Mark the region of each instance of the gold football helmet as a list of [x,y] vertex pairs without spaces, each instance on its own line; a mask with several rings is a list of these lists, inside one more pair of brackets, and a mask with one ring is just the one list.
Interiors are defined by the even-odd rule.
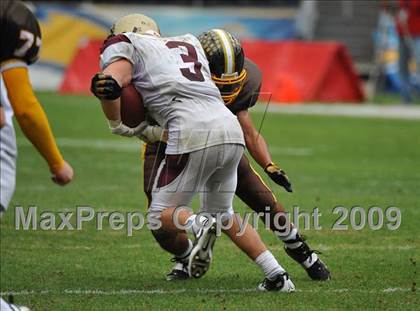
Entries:
[[125,16],[121,18],[111,27],[110,34],[113,35],[120,34],[126,32],[131,32],[141,34],[148,34],[160,36],[160,30],[155,21],[149,17],[145,15],[141,14],[131,14]]
[[244,68],[244,53],[239,41],[228,32],[221,29],[213,29],[203,33],[198,38],[206,54],[209,64],[212,78],[219,90],[226,105],[230,104],[237,98],[243,87],[247,74],[246,70]]

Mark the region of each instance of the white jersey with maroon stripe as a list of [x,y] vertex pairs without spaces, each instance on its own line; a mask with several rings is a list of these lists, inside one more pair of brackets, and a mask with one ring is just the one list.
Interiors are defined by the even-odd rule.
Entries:
[[166,154],[181,154],[220,144],[232,143],[244,145],[243,133],[236,117],[226,108],[219,91],[212,81],[208,62],[200,43],[197,38],[190,34],[177,37],[166,38],[130,33],[126,33],[110,38],[105,42],[101,52],[101,68],[103,69],[116,60],[123,58],[128,60],[133,66],[133,77],[132,82],[142,96],[144,104],[149,114],[163,127],[168,129],[169,133],[168,145],[166,150]]

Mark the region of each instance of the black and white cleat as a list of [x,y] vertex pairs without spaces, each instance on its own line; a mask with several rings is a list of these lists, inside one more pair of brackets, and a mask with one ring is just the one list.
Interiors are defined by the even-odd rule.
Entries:
[[199,278],[203,276],[208,270],[212,259],[212,253],[215,241],[217,237],[216,232],[216,222],[214,218],[210,218],[212,219],[208,219],[209,223],[206,223],[204,227],[200,231],[195,240],[193,248],[189,257],[188,268],[189,275],[195,278]]
[[308,275],[312,280],[319,281],[327,281],[331,279],[331,274],[327,267],[318,256],[319,252],[311,249],[306,243],[304,238],[300,237],[296,241],[302,242],[300,246],[294,249],[288,247],[286,242],[285,250],[288,255],[302,266],[306,271]]
[[293,282],[290,279],[287,273],[285,272],[277,275],[275,279],[271,280],[267,279],[266,277],[260,285],[259,283],[258,289],[261,291],[269,291],[290,292],[294,292],[295,290],[295,286]]
[[166,280],[169,281],[176,281],[189,279],[190,277],[188,270],[188,261],[189,257],[180,259],[180,258],[175,257],[170,261],[176,262],[172,270],[166,276]]

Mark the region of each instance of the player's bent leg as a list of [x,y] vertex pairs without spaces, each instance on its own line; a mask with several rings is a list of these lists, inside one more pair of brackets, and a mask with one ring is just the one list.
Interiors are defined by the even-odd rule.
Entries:
[[270,188],[264,182],[260,176],[253,169],[245,155],[242,158],[238,167],[238,185],[236,191],[237,196],[254,211],[261,214],[262,221],[266,224],[269,222],[270,228],[284,243],[285,250],[288,255],[302,266],[306,271],[311,279],[316,280],[330,280],[330,273],[328,269],[318,256],[318,254],[308,246],[303,237],[299,235],[298,231],[289,220],[283,206],[277,201]]
[[161,230],[153,230],[151,231],[155,239],[163,249],[175,256],[170,260],[175,263],[175,264],[171,271],[165,276],[168,281],[179,280],[184,280],[189,278],[188,268],[187,266],[188,262],[188,258],[190,254],[192,247],[192,242],[188,238],[187,233],[170,233],[160,229]]
[[270,291],[293,292],[295,287],[289,276],[282,266],[277,261],[261,240],[255,229],[250,225],[246,223],[246,227],[241,229],[239,223],[243,223],[240,219],[238,214],[232,215],[232,226],[231,226],[223,232],[228,235],[230,239],[260,267],[264,274],[265,278],[262,283],[257,288],[262,291]]
[[294,286],[287,276],[284,270],[278,263],[272,254],[267,249],[253,227],[247,224],[242,232],[240,226],[240,216],[233,212],[232,204],[233,198],[237,184],[237,166],[241,159],[243,152],[243,147],[236,145],[223,146],[223,158],[218,168],[206,182],[201,193],[201,207],[203,212],[209,213],[216,217],[223,225],[222,229],[240,249],[248,255],[263,271],[268,281],[280,279],[284,282],[277,282],[275,287],[266,287],[265,290],[277,290],[292,291]]
[[[152,234],[162,249],[174,255],[171,261],[175,262],[175,264],[171,271],[166,275],[166,279],[170,281],[175,280],[184,280],[190,277],[189,276],[187,267],[188,261],[188,257],[192,248],[192,241],[188,239],[187,233],[180,233],[174,234],[160,229],[158,230],[152,230]],[[152,193],[154,181],[160,165],[165,157],[166,144],[159,142],[158,143],[148,144],[144,146],[143,179],[143,188],[148,200],[148,207],[150,206],[152,198]]]
[[229,221],[231,222],[227,229],[223,231],[234,243],[237,247],[241,249],[250,259],[254,260],[262,253],[268,249],[266,247],[260,238],[260,237],[253,227],[246,223],[246,227],[241,229],[240,224],[241,218],[238,214],[234,214]]
[[187,234],[182,232],[176,233],[176,234],[162,230],[161,228],[157,230],[151,230],[152,234],[160,246],[165,250],[173,254],[177,257],[182,257],[181,255],[185,253],[189,246],[189,240]]
[[285,241],[284,248],[287,254],[304,268],[311,279],[315,281],[327,281],[331,279],[331,274],[324,262],[320,259],[318,255],[320,252],[311,249],[305,241],[305,239],[297,233],[297,231],[295,228],[291,231],[296,230],[295,238]]
[[[175,155],[167,155],[164,162],[162,163],[156,176],[152,194],[152,201],[148,215],[149,223],[159,223],[160,227],[154,228],[154,230],[161,229],[167,232],[175,234],[188,232],[194,234],[196,238],[191,253],[193,253],[196,246],[202,247],[204,244],[200,241],[208,239],[209,232],[197,227],[202,227],[201,218],[197,218],[187,207],[191,202],[193,197],[202,186],[202,180],[206,180],[216,166],[212,167],[212,163],[209,164],[203,157],[207,152],[214,152],[213,148],[210,150],[202,149],[189,154]],[[189,263],[190,266],[194,266],[194,264]]]
[[[163,248],[175,256],[171,259],[175,264],[171,271],[166,275],[166,279],[169,281],[189,279],[190,275],[188,268],[188,261],[194,244],[189,240],[185,230],[173,224],[173,220],[172,215],[175,208],[169,208],[162,211],[158,212],[153,207],[153,202],[148,214],[148,218],[149,224],[156,224],[160,221],[161,225],[156,225],[156,228],[151,228],[152,233]],[[185,213],[187,215],[184,221],[180,219],[177,220],[179,225],[185,224],[186,220],[191,213],[190,211],[186,210]],[[176,248],[172,246],[176,244]],[[184,245],[181,249],[180,245]],[[182,252],[178,252],[180,248]]]
[[[207,271],[212,259],[212,250],[217,236],[216,221],[211,215],[233,214],[232,203],[237,181],[237,166],[242,155],[244,147],[238,144],[224,144],[210,147],[206,149],[205,166],[206,168],[203,180],[206,182],[200,184],[200,211],[207,214],[205,226],[200,232],[194,244],[189,263],[190,274],[195,277],[202,277]],[[195,217],[195,220],[200,217]]]
[[278,203],[277,200],[269,187],[264,182],[260,176],[252,168],[247,157],[244,154],[238,166],[238,182],[236,190],[236,195],[247,205],[254,211],[259,214],[262,221],[267,225],[269,225],[270,229],[275,232],[283,232],[286,228],[285,226],[288,221],[287,220],[286,215],[282,215],[275,217],[277,213],[284,213],[285,211],[281,204]]
[[168,230],[173,234],[184,234],[187,232],[192,234],[195,236],[195,240],[193,244],[189,244],[188,251],[182,255],[178,255],[177,265],[174,269],[167,277],[172,280],[172,279],[187,278],[185,274],[186,269],[188,272],[188,276],[192,276],[196,278],[200,278],[208,271],[212,257],[212,251],[216,238],[216,232],[215,219],[212,217],[207,217],[191,213],[191,210],[184,208],[169,208],[161,212],[160,218],[162,222],[162,226]]

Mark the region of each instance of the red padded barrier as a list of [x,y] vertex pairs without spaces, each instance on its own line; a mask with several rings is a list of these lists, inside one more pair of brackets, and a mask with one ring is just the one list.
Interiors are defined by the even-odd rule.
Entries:
[[[261,98],[265,100],[271,99],[276,102],[291,103],[306,101],[337,102],[358,102],[363,101],[364,97],[360,81],[353,68],[351,60],[344,46],[336,43],[320,42],[283,41],[279,42],[259,41],[244,41],[243,45],[246,56],[258,64],[263,73],[263,82]],[[87,42],[79,48],[71,63],[67,69],[59,92],[68,93],[89,94],[90,82],[91,77],[99,70],[99,50],[103,41],[93,40]]]
[[99,40],[90,40],[85,42],[80,46],[67,69],[59,89],[59,92],[63,93],[80,94],[90,94],[90,82],[93,75],[99,71],[99,62],[100,48],[102,45],[103,41]]
[[362,102],[364,98],[360,80],[355,72],[350,58],[344,46],[333,42],[313,42],[291,41],[274,42],[260,41],[244,41],[243,45],[246,56],[258,64],[263,73],[262,99],[268,100],[271,95],[271,100],[278,102],[318,101],[327,102]]

